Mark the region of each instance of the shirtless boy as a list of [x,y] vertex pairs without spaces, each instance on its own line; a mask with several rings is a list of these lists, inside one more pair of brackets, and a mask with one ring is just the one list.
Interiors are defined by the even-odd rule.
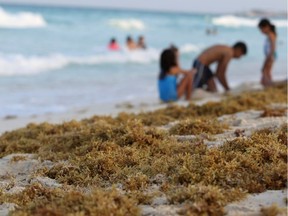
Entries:
[[138,48],[137,45],[132,38],[133,37],[128,36],[126,40],[126,45],[129,50],[134,50]]
[[[207,49],[194,61],[193,68],[197,69],[197,72],[194,78],[194,88],[202,88],[207,85],[207,90],[213,92],[217,92],[217,88],[215,82],[214,77],[218,79],[221,85],[224,87],[225,91],[229,91],[230,88],[227,82],[226,75],[227,66],[232,58],[238,59],[242,56],[247,54],[247,47],[245,43],[241,42],[238,42],[232,47],[224,45],[216,45],[211,47]],[[218,63],[217,69],[214,75],[209,67],[212,63]]]

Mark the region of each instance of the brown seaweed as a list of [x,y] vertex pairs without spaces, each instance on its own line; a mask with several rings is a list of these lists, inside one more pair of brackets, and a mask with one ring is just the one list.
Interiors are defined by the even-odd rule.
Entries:
[[[0,138],[0,157],[15,153],[32,153],[42,160],[50,160],[54,162],[54,167],[37,170],[37,175],[43,175],[62,183],[63,187],[56,189],[50,189],[40,185],[31,185],[22,192],[15,195],[8,195],[2,192],[0,198],[0,202],[11,202],[19,206],[11,215],[112,215],[136,215],[140,214],[137,204],[149,204],[159,194],[148,190],[155,183],[161,188],[158,192],[164,194],[171,204],[183,204],[183,214],[190,215],[223,215],[223,209],[226,204],[244,197],[246,193],[258,193],[270,189],[281,189],[287,186],[287,125],[283,125],[280,129],[274,130],[269,129],[258,131],[250,137],[239,137],[219,147],[208,148],[201,140],[195,140],[180,142],[170,134],[185,135],[206,133],[211,135],[223,132],[228,127],[214,119],[219,116],[251,109],[258,109],[263,110],[272,102],[282,103],[287,101],[287,86],[266,89],[259,92],[247,93],[234,97],[230,97],[220,102],[215,102],[199,106],[191,104],[187,107],[183,107],[172,105],[165,109],[147,113],[135,114],[120,114],[117,118],[96,116],[79,122],[73,121],[55,125],[46,123],[40,124],[31,124],[24,128],[3,134]],[[156,127],[174,121],[180,122],[168,132]],[[110,188],[119,184],[123,186],[121,192]],[[159,181],[152,180],[160,173],[164,180]],[[92,188],[90,194],[79,189]],[[17,156],[14,160],[23,160]]]

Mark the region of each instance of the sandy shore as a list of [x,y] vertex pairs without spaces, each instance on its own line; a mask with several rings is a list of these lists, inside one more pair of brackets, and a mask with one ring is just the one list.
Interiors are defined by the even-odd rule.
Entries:
[[[63,186],[53,179],[43,176],[35,175],[36,171],[43,168],[51,168],[54,164],[50,161],[42,161],[32,154],[11,154],[0,159],[0,188],[9,194],[16,194],[21,192],[28,186],[34,183],[38,183],[51,189]],[[65,121],[75,120],[79,120],[90,117],[94,115],[110,115],[114,116],[121,112],[136,112],[149,111],[165,107],[167,105],[161,104],[157,101],[151,101],[148,103],[136,103],[134,104],[126,103],[115,105],[99,107],[92,107],[81,110],[76,110],[63,114],[49,114],[41,116],[6,118],[0,120],[0,133],[16,129],[24,126],[31,122],[36,123],[44,122],[55,123],[61,123]],[[205,141],[208,146],[215,146],[223,144],[225,141],[235,139],[235,131],[241,131],[241,136],[250,136],[253,132],[261,129],[278,127],[287,121],[287,115],[280,117],[275,117],[259,118],[264,111],[251,110],[246,111],[230,115],[220,116],[219,121],[229,125],[230,129],[221,134],[216,135],[212,141],[208,139]],[[281,208],[288,208],[285,199],[287,196],[287,189],[283,190],[275,191],[272,190],[259,194],[250,194],[242,201],[229,204],[225,209],[226,213],[231,216],[242,215],[248,215],[252,216],[261,215],[260,211],[262,207],[268,207],[274,204]],[[167,201],[166,197],[156,197],[151,205],[144,205],[140,206],[143,215],[155,216],[178,215],[179,206],[175,205],[169,205]],[[200,105],[209,101],[219,101],[223,97],[220,95],[213,95],[199,91],[194,96],[195,103]],[[11,203],[4,203],[0,205],[0,215],[8,215],[9,211],[15,209],[15,204]],[[184,140],[194,139],[194,136],[179,136],[178,138]],[[243,86],[234,91],[233,94],[238,94]],[[180,102],[179,105],[187,105],[187,102]],[[281,106],[287,109],[287,105],[284,104]],[[243,87],[247,90],[247,85]],[[158,187],[156,184],[154,189]],[[196,98],[203,98],[200,100]]]
[[[81,120],[96,115],[107,115],[116,116],[119,112],[135,113],[151,111],[164,108],[168,105],[162,103],[157,99],[155,98],[145,102],[141,101],[125,102],[118,104],[110,104],[100,105],[88,107],[84,107],[80,109],[74,110],[70,110],[64,113],[47,113],[43,115],[37,115],[21,117],[22,116],[6,116],[0,119],[0,134],[9,131],[23,127],[30,123],[38,123],[47,122],[56,124],[65,122],[73,120]],[[214,94],[203,91],[199,89],[199,90],[194,91],[192,102],[198,105],[204,104],[210,101],[219,101],[223,98],[223,94]],[[231,95],[235,95],[239,94],[244,91],[248,91],[259,90],[264,89],[259,84],[255,83],[247,83],[239,86],[234,89],[230,92]],[[185,106],[189,103],[183,100],[176,103]]]
[[[7,194],[16,194],[24,190],[29,184],[38,183],[49,188],[55,188],[63,186],[51,178],[35,175],[36,171],[43,168],[51,168],[54,164],[49,161],[42,161],[32,154],[11,154],[0,159],[0,180],[1,178],[0,188],[5,189]],[[218,135],[216,139],[212,141],[207,141],[207,145],[213,146],[217,145],[221,145],[224,141],[235,138],[235,131],[245,129],[245,136],[249,136],[254,131],[266,128],[276,128],[287,121],[287,116],[279,117],[273,117],[258,119],[263,111],[256,111],[252,110],[230,115],[223,116],[218,119],[232,126],[229,130],[222,134]],[[283,190],[275,191],[269,191],[259,194],[252,194],[242,201],[229,204],[225,209],[228,216],[254,216],[261,215],[260,212],[261,208],[271,206],[273,204],[280,208],[287,208],[285,200],[287,196],[287,189]],[[154,199],[153,203],[150,205],[144,205],[140,206],[142,210],[142,215],[151,216],[178,215],[179,206],[175,205],[168,205],[166,197],[159,197]],[[15,209],[15,204],[11,203],[3,203],[0,207],[0,215],[8,215],[9,211]],[[155,190],[158,185],[153,185],[150,190]],[[191,136],[182,136],[182,138],[193,139]]]
[[[260,194],[252,194],[248,196],[245,200],[238,202],[230,204],[226,207],[227,215],[230,216],[253,216],[260,215],[261,208],[266,207],[268,207],[274,205],[278,206],[280,208],[287,208],[287,205],[285,201],[285,198],[287,198],[287,189],[285,190],[278,191],[272,190],[270,190]],[[284,211],[283,214],[278,214],[281,215],[287,215]]]
[[[57,124],[73,120],[80,120],[91,117],[95,115],[102,115],[117,116],[120,112],[133,113],[137,113],[151,111],[167,107],[167,105],[162,103],[157,99],[152,99],[144,103],[139,101],[129,102],[125,102],[118,104],[110,104],[87,107],[75,110],[70,110],[64,113],[49,113],[42,115],[27,116],[23,117],[17,116],[7,116],[3,118],[0,118],[0,134],[9,131],[23,127],[30,123],[40,123],[44,122],[53,123]],[[220,101],[223,95],[219,94],[212,94],[199,90],[197,90],[194,94],[192,101],[196,104],[201,105],[209,101]],[[188,102],[182,100],[176,103],[180,105],[187,106]],[[238,91],[235,91],[234,94],[238,94]]]

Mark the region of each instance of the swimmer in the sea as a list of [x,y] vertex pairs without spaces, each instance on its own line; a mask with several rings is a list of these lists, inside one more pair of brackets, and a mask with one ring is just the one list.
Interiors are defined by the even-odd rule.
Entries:
[[112,38],[108,46],[108,49],[112,51],[116,51],[120,50],[120,47],[117,42],[115,38]]
[[144,36],[139,36],[138,40],[138,44],[137,45],[139,49],[145,49],[148,47],[146,45]]
[[137,45],[134,41],[131,36],[128,36],[126,40],[126,45],[129,50],[134,50],[138,48]]

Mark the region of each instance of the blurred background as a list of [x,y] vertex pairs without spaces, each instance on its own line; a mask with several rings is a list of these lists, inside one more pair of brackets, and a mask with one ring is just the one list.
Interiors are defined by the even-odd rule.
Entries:
[[[205,0],[200,2],[195,0],[166,1],[160,0],[156,3],[150,0],[142,1],[123,0],[119,1],[111,0],[104,2],[88,0],[78,3],[66,0],[53,1],[34,1],[22,0],[16,1],[0,1],[0,118],[8,115],[27,116],[51,113],[62,113],[91,106],[139,101],[146,102],[158,100],[157,81],[159,70],[158,63],[160,52],[171,44],[178,46],[181,53],[181,66],[187,69],[191,68],[193,60],[205,48],[216,43],[232,45],[237,41],[245,41],[250,49],[248,55],[239,61],[233,61],[228,70],[228,79],[232,87],[244,83],[259,82],[264,56],[263,48],[265,39],[256,26],[260,18],[267,17],[276,25],[278,34],[277,48],[278,56],[273,72],[275,79],[287,79],[287,0],[246,0],[237,2],[229,0],[219,0],[216,5],[215,0]],[[125,41],[128,34],[136,40],[140,35],[144,36],[148,49],[129,51],[125,45]],[[116,38],[121,48],[119,52],[109,51],[107,47],[111,38]]]

